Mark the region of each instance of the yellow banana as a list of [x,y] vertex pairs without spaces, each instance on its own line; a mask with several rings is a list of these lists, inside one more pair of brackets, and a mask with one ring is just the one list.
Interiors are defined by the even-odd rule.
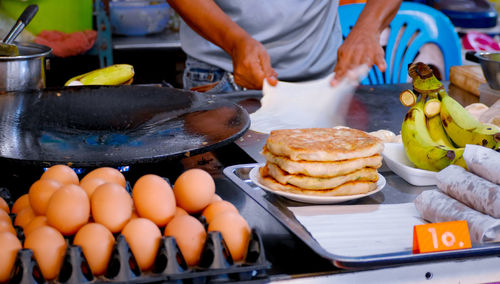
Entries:
[[458,155],[458,158],[455,158],[452,162],[452,164],[460,166],[467,169],[467,166],[464,159],[462,155],[465,149],[466,148],[456,148],[455,146],[446,133],[441,120],[440,115],[436,115],[430,118],[427,118],[427,127],[429,134],[434,141],[451,149],[456,149],[454,153]]
[[432,171],[439,171],[451,164],[456,163],[460,166],[460,161],[464,149],[462,148],[458,149],[441,144],[433,140],[427,129],[426,117],[424,113],[425,96],[408,111],[403,122],[401,131],[405,152],[410,161],[416,165],[419,168]]
[[459,147],[465,147],[466,144],[472,144],[481,145],[485,147],[497,149],[500,144],[500,130],[494,126],[481,123],[466,110],[462,105],[447,94],[444,90],[440,90],[438,93],[441,104],[441,109],[440,116],[446,132],[455,145]]
[[426,120],[428,132],[432,139],[439,144],[452,148],[456,148],[446,133],[439,115],[437,115],[430,118],[427,118]]
[[106,67],[98,69],[81,75],[76,76],[72,78],[65,83],[65,86],[76,85],[116,85],[125,84],[129,81],[133,79],[134,74],[134,70],[132,65],[126,64],[117,64]]

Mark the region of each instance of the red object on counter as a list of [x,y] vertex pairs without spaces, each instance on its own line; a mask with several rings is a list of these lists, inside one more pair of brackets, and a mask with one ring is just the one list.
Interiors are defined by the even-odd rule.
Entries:
[[493,38],[486,34],[477,32],[468,32],[462,39],[462,44],[464,48],[468,50],[481,51],[500,51],[500,46]]
[[97,32],[93,30],[88,30],[69,33],[53,30],[44,30],[38,34],[34,41],[39,44],[48,46],[52,48],[52,54],[59,57],[66,57],[78,55],[82,54],[91,49],[95,42],[97,38]]

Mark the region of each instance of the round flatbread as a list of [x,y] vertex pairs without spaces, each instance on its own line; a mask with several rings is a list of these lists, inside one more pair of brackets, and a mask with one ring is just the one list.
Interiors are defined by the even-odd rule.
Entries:
[[308,161],[336,161],[366,157],[372,156],[381,153],[383,149],[383,144],[380,139],[360,130],[348,128],[335,129],[331,128],[308,128],[306,129],[291,129],[275,130],[270,133],[265,146],[273,154],[279,156],[284,156],[292,160],[297,161],[303,160]]
[[291,174],[301,174],[313,177],[332,177],[346,174],[366,167],[378,169],[382,164],[382,156],[378,154],[368,157],[337,161],[326,162],[322,161],[294,161],[286,157],[274,155],[264,147],[261,153],[267,161],[275,164],[285,171]]
[[336,187],[349,182],[360,181],[365,181],[376,182],[378,179],[377,169],[371,168],[365,168],[343,175],[332,177],[312,177],[304,175],[296,175],[287,173],[274,164],[268,162],[264,167],[267,168],[267,175],[273,178],[281,184],[287,184],[296,186],[302,189],[311,190],[318,190],[335,188]]
[[262,172],[265,167],[261,167],[257,176],[258,181],[263,185],[273,190],[288,192],[298,194],[302,194],[320,196],[344,196],[361,194],[365,194],[374,190],[377,188],[377,182],[361,182],[363,181],[348,182],[334,188],[319,190],[310,190],[302,189],[298,187],[292,185],[286,184],[281,184],[271,177]]

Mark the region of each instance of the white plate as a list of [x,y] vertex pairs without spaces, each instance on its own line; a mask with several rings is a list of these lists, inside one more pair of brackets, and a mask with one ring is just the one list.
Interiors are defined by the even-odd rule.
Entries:
[[390,169],[399,176],[405,180],[409,183],[416,186],[428,186],[436,184],[436,172],[424,170],[416,168],[414,164],[410,161],[408,159],[405,153],[403,143],[384,143],[384,149],[382,154],[385,162]]
[[263,185],[258,181],[257,176],[259,173],[259,168],[264,165],[260,165],[255,167],[250,171],[249,176],[253,183],[254,183],[263,189],[267,191],[287,198],[292,200],[306,203],[319,204],[332,204],[344,202],[361,198],[374,194],[378,192],[385,186],[386,182],[385,178],[379,174],[379,178],[377,182],[377,188],[369,193],[345,196],[320,196],[301,194],[292,193],[276,190],[274,190]]

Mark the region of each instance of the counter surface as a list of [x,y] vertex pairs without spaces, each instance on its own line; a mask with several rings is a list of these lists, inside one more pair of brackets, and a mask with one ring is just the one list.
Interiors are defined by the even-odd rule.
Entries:
[[[372,270],[352,271],[340,269],[332,265],[330,261],[319,256],[237,186],[221,174],[221,170],[232,165],[259,162],[263,162],[264,158],[259,153],[268,136],[248,130],[236,143],[209,153],[183,160],[185,167],[195,166],[207,168],[216,178],[217,193],[223,198],[235,204],[252,226],[261,232],[266,250],[266,255],[273,266],[269,272],[273,281],[296,279],[300,284],[304,281],[322,282],[341,281],[351,282],[355,279],[367,279],[375,275],[386,275],[386,271],[403,277],[408,276],[407,281],[427,281],[432,278],[444,281],[466,279],[468,274],[457,275],[455,269],[461,265],[467,270],[481,262],[482,272],[480,278],[472,278],[476,281],[489,281],[500,278],[500,274],[495,270],[500,261],[498,257],[475,258],[470,260],[451,260],[443,262],[404,265],[400,267],[382,268]],[[402,120],[408,109],[399,102],[399,94],[403,89],[411,88],[411,84],[395,84],[397,85],[360,86],[353,97],[346,122],[347,126],[367,131],[387,129],[399,134]],[[362,199],[353,204],[380,203],[393,203],[412,202],[420,192],[434,187],[413,187],[385,166],[379,170],[387,180],[387,186],[394,189],[390,195],[380,192],[368,198]],[[258,107],[258,95],[251,92],[249,96],[228,96],[229,99],[243,105],[250,113]],[[449,93],[463,104],[478,102],[478,98],[459,89],[451,88]],[[410,275],[408,271],[415,272]]]
[[[406,282],[428,281],[446,283],[462,281],[477,283],[491,282],[500,280],[500,257],[485,257],[462,260],[451,259],[443,262],[430,262],[386,268],[355,270],[346,270],[335,267],[329,260],[321,257],[233,182],[223,175],[223,170],[231,166],[264,161],[259,152],[268,136],[248,131],[235,142],[209,152],[173,161],[131,166],[129,171],[124,173],[127,180],[133,184],[137,178],[145,174],[156,174],[173,180],[187,168],[200,168],[209,172],[215,178],[217,194],[235,205],[253,228],[260,232],[264,244],[267,260],[272,263],[272,267],[268,272],[272,281],[322,282],[329,283],[336,281],[351,283],[359,281],[386,283],[395,279],[402,279]],[[398,84],[396,85],[360,86],[351,103],[347,120],[347,126],[367,131],[386,129],[399,133],[402,120],[407,110],[399,101],[399,93],[406,88],[411,88],[410,84]],[[29,187],[42,173],[44,169],[21,166],[1,160],[0,186],[10,189],[12,197],[17,197],[26,192]],[[355,202],[376,203],[395,203],[412,201],[419,192],[433,187],[413,187],[385,167],[379,170],[387,180],[387,186],[396,189],[393,194],[387,195],[380,192],[368,198]],[[260,92],[253,91],[238,95],[220,95],[243,106],[250,112],[255,111],[259,106]],[[467,104],[478,101],[477,97],[455,89],[451,94],[463,104]]]

